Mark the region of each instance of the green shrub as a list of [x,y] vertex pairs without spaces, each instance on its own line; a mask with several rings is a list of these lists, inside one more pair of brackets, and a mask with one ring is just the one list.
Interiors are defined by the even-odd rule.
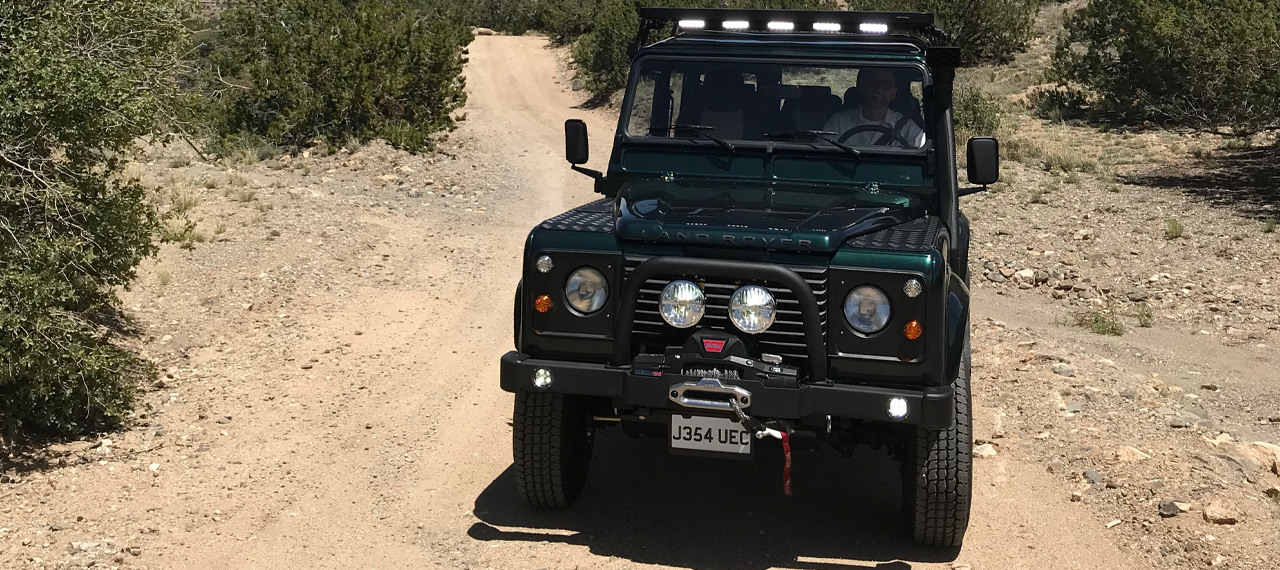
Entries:
[[1124,326],[1113,312],[1104,310],[1089,310],[1077,314],[1074,318],[1076,325],[1086,329],[1095,334],[1110,336],[1122,336],[1125,332]]
[[113,289],[129,284],[139,261],[153,252],[157,218],[135,176],[124,176],[126,161],[136,139],[168,130],[161,118],[173,116],[177,95],[175,78],[186,37],[177,0],[10,0],[0,5],[0,196],[0,372],[0,438],[40,432],[67,435],[118,425],[130,408],[135,383],[151,372],[148,366],[115,343],[119,318],[112,313]]
[[579,38],[572,48],[573,56],[583,78],[586,89],[597,96],[605,96],[625,86],[630,60],[628,49],[639,25],[635,3],[630,0],[604,0],[601,5],[598,18],[592,31]]
[[534,2],[530,0],[481,0],[473,5],[470,16],[471,23],[478,26],[517,35],[524,33],[538,24],[537,13],[540,2]]
[[[597,14],[604,18],[617,17],[616,12],[621,11],[625,12],[626,8],[604,0],[539,0],[537,4],[537,18],[544,32],[556,42],[562,44],[570,43],[593,28],[610,24],[605,22],[596,22]],[[632,35],[636,30],[632,29]]]
[[1002,121],[1003,111],[999,101],[994,97],[985,93],[979,88],[966,84],[960,84],[955,91],[953,112],[958,137],[962,141],[973,136],[994,136],[1000,128]]
[[1166,219],[1165,224],[1164,235],[1166,240],[1178,239],[1184,237],[1185,230],[1183,225],[1178,219]]
[[972,0],[961,2],[953,0],[903,0],[904,8],[911,10],[932,13],[937,17],[938,26],[949,34],[953,42],[961,48],[966,65],[988,62],[1008,62],[1018,53],[1024,51],[1033,34],[1034,20],[1042,0]]
[[219,152],[261,148],[265,142],[294,149],[318,140],[337,146],[353,139],[363,143],[377,137],[414,152],[431,146],[431,134],[453,125],[449,114],[466,100],[462,77],[463,49],[472,36],[456,16],[413,0],[281,0],[274,2],[238,4],[221,15],[210,52],[196,79],[203,96],[200,112],[211,130],[212,150]]
[[1066,85],[1059,85],[1052,87],[1035,89],[1028,94],[1028,103],[1037,116],[1055,122],[1086,119],[1088,117],[1089,105],[1088,96],[1078,87]]
[[1024,51],[1033,34],[1035,18],[1042,0],[969,0],[961,2],[954,0],[853,0],[846,3],[851,10],[879,10],[927,12],[936,15],[937,26],[947,32],[955,45],[961,48],[963,60],[967,65],[989,62],[1007,63],[1018,53]]
[[1066,22],[1066,32],[1056,48],[1052,71],[1055,78],[1084,86],[1096,95],[1096,107],[1100,119],[1123,124],[1151,123],[1199,128],[1231,127],[1239,134],[1280,127],[1275,118],[1280,115],[1280,56],[1280,1],[1264,0],[1093,0]]

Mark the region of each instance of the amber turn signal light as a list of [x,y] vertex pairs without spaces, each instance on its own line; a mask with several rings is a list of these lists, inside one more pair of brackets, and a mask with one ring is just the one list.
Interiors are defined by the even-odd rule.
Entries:
[[547,313],[547,311],[552,310],[552,297],[545,295],[534,299],[534,309],[538,310],[538,313]]
[[903,331],[906,338],[913,341],[919,339],[923,333],[923,329],[918,321],[912,320],[905,325]]

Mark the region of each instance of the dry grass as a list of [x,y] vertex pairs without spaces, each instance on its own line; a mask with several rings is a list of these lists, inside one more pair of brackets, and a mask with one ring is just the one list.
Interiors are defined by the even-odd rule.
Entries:
[[189,194],[177,191],[173,191],[170,195],[170,212],[177,216],[184,216],[199,205],[199,198],[193,194]]
[[226,193],[228,197],[235,201],[243,203],[248,203],[257,199],[258,195],[256,191],[248,189],[241,189],[239,190],[230,190]]
[[130,162],[120,171],[119,178],[124,181],[132,183],[136,183],[142,180],[144,173],[144,165],[134,162]]
[[205,243],[208,237],[198,230],[195,222],[185,218],[169,219],[162,224],[160,233],[161,241],[169,243],[176,243],[184,249],[193,249],[195,243]]

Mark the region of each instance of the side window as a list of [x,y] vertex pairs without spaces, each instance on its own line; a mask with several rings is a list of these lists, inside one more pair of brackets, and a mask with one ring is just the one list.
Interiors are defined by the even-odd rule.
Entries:
[[652,119],[654,108],[654,98],[656,83],[655,74],[647,74],[640,77],[634,93],[630,116],[627,125],[627,133],[633,136],[642,136],[646,134]]
[[638,80],[626,129],[627,134],[631,136],[665,136],[666,128],[675,122],[680,113],[683,95],[685,74],[679,71],[649,73],[642,76]]

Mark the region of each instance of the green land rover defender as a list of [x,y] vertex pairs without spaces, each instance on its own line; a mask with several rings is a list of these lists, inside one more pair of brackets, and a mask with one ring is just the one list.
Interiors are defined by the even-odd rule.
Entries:
[[860,444],[886,448],[901,466],[904,521],[920,544],[956,548],[966,532],[972,496],[968,263],[969,226],[957,199],[999,180],[998,141],[982,137],[967,142],[967,177],[973,188],[958,187],[951,97],[959,53],[928,14],[833,11],[644,9],[606,174],[582,167],[588,158],[586,126],[576,119],[565,122],[567,159],[604,197],[542,222],[529,235],[514,307],[514,350],[501,358],[501,387],[515,394],[513,437],[514,470],[521,495],[538,508],[566,508],[586,485],[595,430],[617,425],[629,434],[665,436],[671,452],[724,457],[785,452],[784,489],[788,494],[791,440],[828,444],[849,456]]

